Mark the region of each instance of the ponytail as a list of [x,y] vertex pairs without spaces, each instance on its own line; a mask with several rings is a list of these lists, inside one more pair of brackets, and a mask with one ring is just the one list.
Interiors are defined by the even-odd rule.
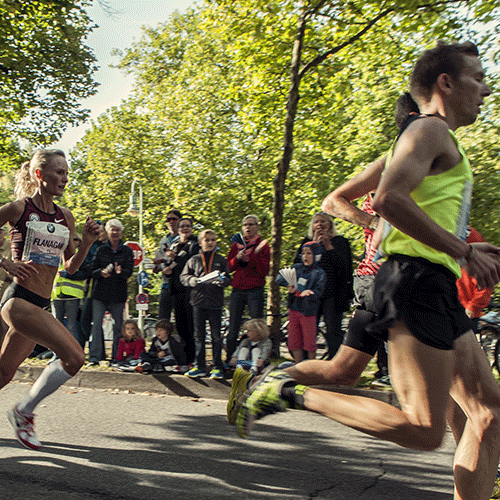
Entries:
[[35,172],[38,169],[42,170],[51,162],[54,157],[59,156],[65,159],[65,155],[63,151],[55,149],[37,149],[34,153],[30,161],[24,162],[15,176],[15,182],[14,193],[17,201],[26,197],[31,197],[35,194],[39,184]]

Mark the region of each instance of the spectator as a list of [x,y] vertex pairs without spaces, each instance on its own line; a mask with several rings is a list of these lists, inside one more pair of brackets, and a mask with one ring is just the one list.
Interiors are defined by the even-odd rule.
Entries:
[[326,329],[325,337],[328,348],[328,359],[332,359],[342,343],[344,335],[342,328],[343,313],[349,309],[350,303],[354,296],[353,285],[352,255],[349,243],[347,239],[337,234],[332,216],[322,212],[318,212],[313,217],[310,224],[307,237],[303,239],[297,252],[294,262],[301,263],[301,250],[305,242],[315,241],[320,244],[322,251],[322,257],[319,265],[325,271],[327,280],[323,294],[320,301],[317,318],[323,316]]
[[[472,320],[473,330],[477,332],[479,318],[483,310],[489,303],[493,288],[478,288],[476,279],[472,277],[466,272],[464,268],[461,268],[461,278],[457,280],[458,297],[465,310],[468,317]],[[468,225],[468,232],[466,242],[469,243],[483,242],[485,241],[481,234],[474,228]]]
[[132,274],[134,261],[132,250],[122,242],[123,225],[118,219],[111,219],[106,224],[105,228],[109,239],[107,243],[98,248],[92,264],[93,287],[92,292],[92,317],[93,321],[92,334],[89,349],[89,366],[99,365],[99,361],[106,359],[104,344],[102,324],[103,317],[106,310],[110,312],[114,320],[114,325],[112,355],[112,361],[116,360],[123,319],[124,306],[127,300],[127,281]]
[[[60,265],[53,287],[51,305],[52,309],[52,313],[62,324],[66,320],[65,326],[76,339],[80,341],[79,336],[78,318],[80,307],[80,301],[83,299],[85,291],[85,280],[89,277],[90,271],[88,261],[86,259],[74,274],[68,274],[63,265]],[[81,236],[76,232],[73,237],[74,245],[78,249],[81,243]]]
[[185,343],[178,334],[173,332],[173,326],[167,319],[161,319],[155,325],[155,336],[152,340],[149,351],[141,353],[141,363],[137,366],[135,370],[140,373],[144,373],[170,371],[176,371],[182,373],[186,372],[190,368],[186,364]]
[[318,264],[321,258],[322,249],[319,243],[312,241],[303,244],[301,253],[303,264],[294,264],[291,268],[295,270],[297,285],[289,284],[280,273],[276,278],[276,282],[282,286],[287,286],[289,291],[288,300],[289,319],[288,334],[288,347],[296,363],[303,360],[304,349],[307,353],[308,359],[315,359],[317,347],[316,341],[317,329],[317,314],[327,278],[325,272]]
[[[81,315],[79,323],[79,342],[83,349],[86,343],[90,339],[92,324],[92,299],[91,295],[92,281],[91,274],[87,280],[85,298],[83,303]],[[98,239],[93,243],[83,264],[89,267],[90,271],[92,271],[92,263],[98,248],[103,245],[108,241],[108,236],[104,225],[102,225],[100,221],[96,221],[100,227]]]
[[162,272],[162,283],[159,301],[159,310],[158,319],[166,319],[170,321],[172,309],[171,279],[172,271],[170,267],[173,261],[169,252],[172,247],[179,239],[179,234],[178,230],[179,222],[182,216],[178,210],[170,210],[167,214],[166,222],[170,232],[160,240],[158,249],[155,254],[153,273]]
[[141,355],[145,350],[145,342],[141,332],[135,320],[127,319],[122,323],[122,335],[119,341],[118,350],[116,357],[116,361],[118,362],[118,369],[125,371],[134,371],[136,366],[140,363]]
[[192,219],[185,217],[179,220],[179,240],[173,244],[171,249],[167,253],[172,260],[173,271],[171,277],[171,290],[175,315],[175,323],[176,329],[180,336],[186,342],[186,348],[187,364],[191,364],[194,360],[195,354],[195,349],[193,319],[193,312],[189,300],[189,289],[181,283],[180,278],[181,273],[187,261],[194,255],[198,254],[199,250],[198,239],[192,234],[193,230]]
[[186,287],[190,287],[190,303],[193,308],[195,339],[195,366],[184,375],[193,378],[206,377],[206,350],[205,346],[206,332],[206,322],[209,322],[212,342],[213,362],[210,378],[223,379],[222,346],[221,330],[222,310],[224,299],[223,287],[228,286],[231,281],[227,265],[226,259],[217,252],[216,232],[209,230],[204,230],[199,234],[200,253],[190,258],[187,262],[181,274],[180,280]]
[[262,240],[259,231],[259,221],[257,215],[246,215],[242,222],[242,231],[231,238],[232,245],[228,255],[228,263],[229,271],[234,273],[232,284],[233,289],[230,298],[230,323],[227,341],[227,356],[226,360],[228,365],[237,345],[238,334],[240,330],[245,304],[248,308],[248,312],[251,318],[262,318],[264,314],[264,289],[266,277],[269,273],[270,259],[270,248],[266,240]]
[[264,319],[256,318],[244,322],[243,329],[246,335],[241,341],[230,362],[232,368],[239,366],[246,370],[258,374],[269,364],[272,348],[272,342],[270,338],[270,330]]

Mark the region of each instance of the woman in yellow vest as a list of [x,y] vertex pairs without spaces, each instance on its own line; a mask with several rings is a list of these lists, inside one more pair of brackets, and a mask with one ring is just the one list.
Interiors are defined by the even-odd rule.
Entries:
[[[78,314],[80,305],[80,301],[84,298],[86,279],[89,275],[89,266],[84,262],[74,274],[68,274],[64,269],[63,265],[60,266],[54,284],[51,303],[52,313],[62,324],[65,317],[66,319],[66,327],[75,338],[79,342]],[[81,242],[81,237],[75,232],[73,240],[76,248],[78,248]]]

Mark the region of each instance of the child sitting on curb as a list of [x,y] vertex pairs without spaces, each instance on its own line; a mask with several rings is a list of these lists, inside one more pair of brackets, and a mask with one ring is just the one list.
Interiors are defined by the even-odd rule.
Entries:
[[268,365],[272,349],[272,342],[270,338],[270,330],[264,319],[258,318],[247,320],[242,327],[246,335],[241,341],[237,349],[230,360],[230,367],[240,366],[247,371],[250,371],[256,374],[260,373],[264,367]]
[[134,371],[136,365],[139,364],[141,354],[145,349],[145,341],[139,328],[135,320],[127,319],[122,323],[122,336],[120,339],[116,359],[118,363],[117,368],[123,371]]
[[135,371],[142,373],[173,371],[183,373],[189,369],[186,363],[185,343],[178,334],[173,332],[173,326],[167,319],[162,319],[155,324],[155,336],[152,340],[149,351],[141,353],[141,364],[136,367]]

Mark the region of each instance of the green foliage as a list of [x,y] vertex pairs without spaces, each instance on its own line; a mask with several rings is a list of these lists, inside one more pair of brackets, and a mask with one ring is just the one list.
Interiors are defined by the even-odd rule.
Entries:
[[78,101],[95,94],[97,85],[90,77],[96,68],[94,54],[83,42],[92,28],[84,7],[91,4],[91,0],[32,0],[28,1],[12,0],[1,0],[0,5],[0,169],[5,171],[17,166],[22,154],[17,141],[22,138],[38,145],[47,145],[57,140],[68,125],[76,125],[88,116],[88,110],[82,109]]
[[[123,219],[128,230],[138,223],[125,214],[132,179],[137,178],[144,187],[146,248],[151,253],[165,230],[164,217],[171,206],[193,215],[199,227],[210,227],[219,234],[222,252],[227,251],[229,237],[238,230],[242,216],[254,212],[263,220],[262,233],[270,236],[274,177],[283,154],[283,139],[290,84],[291,53],[298,38],[297,25],[301,10],[296,1],[210,0],[183,15],[177,14],[156,27],[145,29],[143,38],[123,54],[120,66],[136,76],[136,91],[130,101],[102,116],[77,147],[73,167],[74,189],[67,201],[81,216],[88,211],[103,219],[113,216]],[[407,90],[409,73],[416,55],[439,39],[473,39],[492,62],[496,61],[498,48],[484,22],[499,19],[492,1],[416,1],[382,2],[378,1],[303,1],[306,22],[301,53],[299,103],[293,124],[294,152],[286,182],[283,233],[283,261],[290,263],[297,245],[326,194],[387,150],[396,134],[393,116],[394,103],[401,92]],[[497,176],[490,174],[498,168],[498,105],[492,102],[489,117],[464,137],[477,178],[472,221],[485,236],[498,239],[495,231],[500,214],[485,207],[498,206]],[[362,255],[362,231],[340,221],[337,228],[353,242],[353,254]],[[464,23],[473,16],[475,23]]]

